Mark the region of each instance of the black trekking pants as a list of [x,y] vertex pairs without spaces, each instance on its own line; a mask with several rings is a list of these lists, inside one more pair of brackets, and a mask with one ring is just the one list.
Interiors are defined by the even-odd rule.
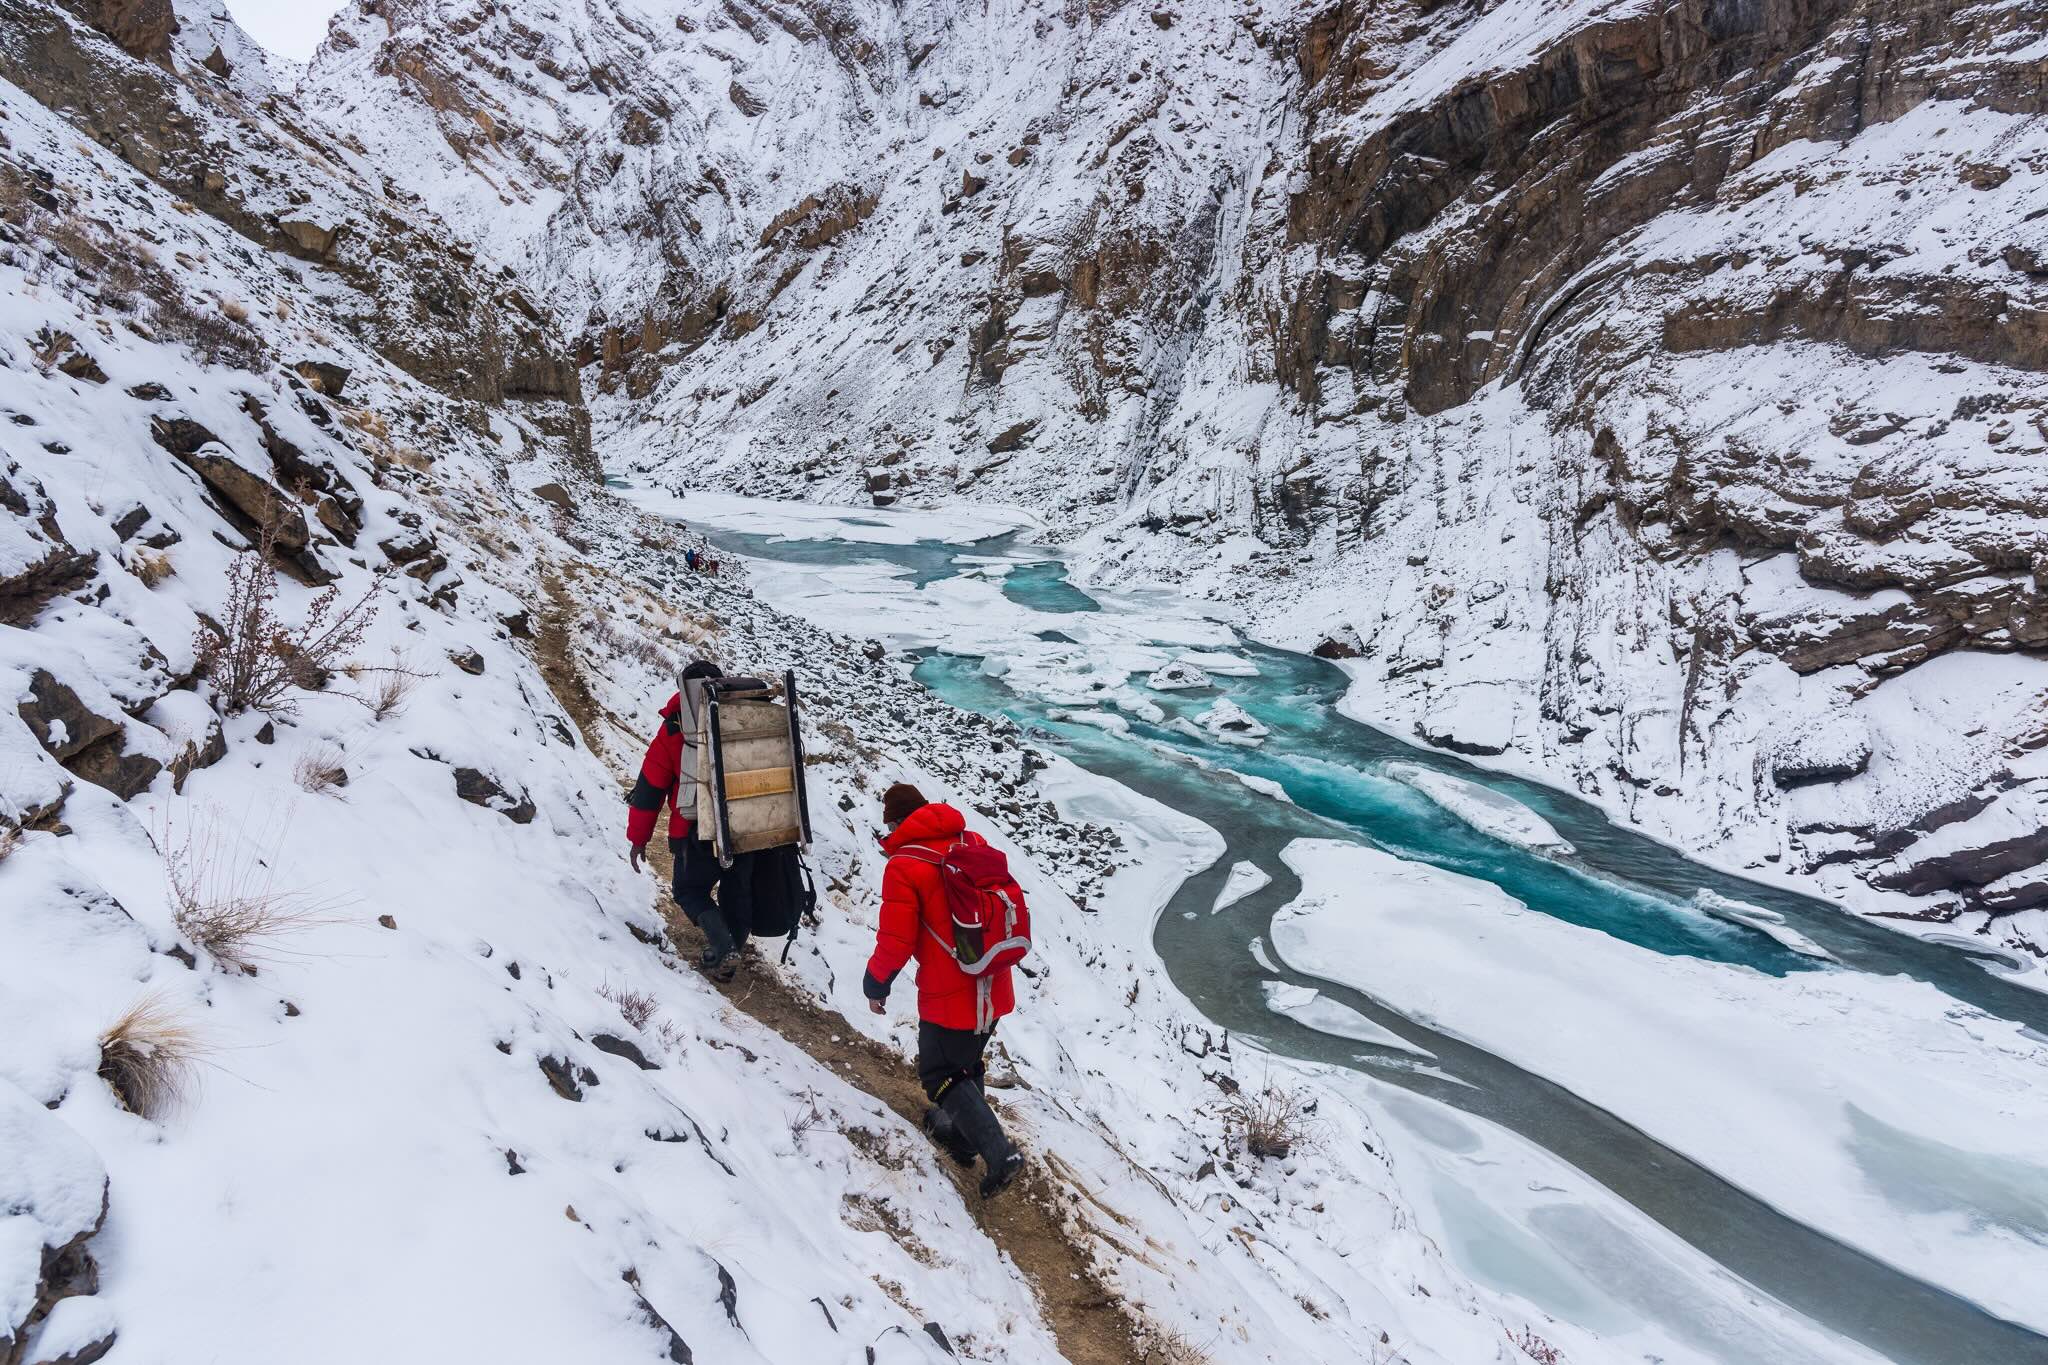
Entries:
[[922,1020],[919,1024],[917,1066],[918,1077],[929,1099],[936,1105],[954,1081],[965,1079],[981,1084],[985,1071],[984,1052],[993,1033],[946,1028]]
[[[738,950],[750,937],[752,920],[746,858],[738,859],[730,870],[721,866],[711,841],[669,839],[674,869],[672,888],[675,901],[687,919],[704,933],[709,947],[721,957]],[[719,896],[715,902],[711,894],[715,887]]]

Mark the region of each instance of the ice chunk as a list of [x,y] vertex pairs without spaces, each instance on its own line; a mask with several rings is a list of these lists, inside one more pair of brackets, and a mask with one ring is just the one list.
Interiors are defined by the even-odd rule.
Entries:
[[1258,677],[1260,671],[1254,663],[1237,655],[1213,651],[1185,651],[1176,656],[1177,660],[1214,676],[1237,677]]
[[1710,917],[1756,930],[1794,952],[1817,959],[1834,961],[1833,955],[1809,938],[1786,924],[1784,915],[1729,898],[1709,890],[1700,890],[1693,898],[1693,905]]
[[1249,746],[1260,744],[1270,731],[1235,702],[1223,697],[1199,718],[1199,723],[1210,736],[1224,742]]
[[1253,863],[1241,860],[1234,863],[1224,886],[1218,895],[1212,908],[1212,913],[1219,912],[1240,901],[1271,883],[1272,879],[1268,873]]
[[1418,764],[1396,762],[1385,765],[1384,774],[1422,793],[1462,821],[1490,837],[1534,851],[1567,854],[1574,849],[1543,817],[1518,801],[1483,784]]
[[1261,967],[1268,971],[1276,972],[1281,970],[1271,959],[1262,936],[1255,936],[1250,942],[1248,947],[1251,954]]
[[1294,804],[1283,785],[1277,781],[1267,778],[1224,769],[1250,790],[1265,796],[1290,804]]

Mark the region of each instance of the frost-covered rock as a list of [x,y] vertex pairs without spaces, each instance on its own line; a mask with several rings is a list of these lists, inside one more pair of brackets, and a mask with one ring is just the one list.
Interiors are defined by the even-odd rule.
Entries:
[[51,1326],[68,1342],[73,1312],[54,1315],[67,1296],[92,1293],[96,1285],[93,1263],[85,1244],[99,1229],[108,1211],[108,1174],[93,1148],[59,1117],[48,1112],[7,1078],[7,1060],[0,1056],[0,1355],[14,1360],[40,1326]]
[[1200,715],[1197,722],[1210,736],[1228,743],[1244,745],[1257,745],[1269,733],[1269,729],[1253,717],[1235,702],[1227,698],[1220,698],[1207,710]]
[[1173,660],[1162,666],[1149,675],[1146,680],[1146,686],[1159,691],[1192,690],[1213,687],[1213,680],[1198,667],[1184,660]]

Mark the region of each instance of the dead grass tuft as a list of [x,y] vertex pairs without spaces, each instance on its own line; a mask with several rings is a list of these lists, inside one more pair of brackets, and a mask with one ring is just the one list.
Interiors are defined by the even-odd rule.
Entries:
[[128,567],[145,587],[153,588],[175,574],[175,568],[170,557],[165,551],[152,548],[142,548],[131,557]]
[[1306,1087],[1282,1088],[1269,1082],[1255,1092],[1245,1088],[1229,1098],[1224,1109],[1226,1127],[1254,1157],[1280,1159],[1288,1157],[1297,1145],[1306,1145],[1315,1137],[1315,1099]]
[[293,775],[295,783],[303,790],[315,795],[331,793],[347,784],[348,776],[341,750],[333,744],[321,743],[309,747],[300,753],[294,764]]
[[607,983],[598,988],[598,994],[613,1003],[618,1009],[623,1019],[636,1030],[644,1029],[653,1016],[657,1003],[652,994],[627,988],[613,986]]
[[153,994],[138,1001],[100,1037],[98,1075],[107,1082],[123,1109],[147,1119],[157,1119],[168,1113],[186,1092],[194,1065],[202,1050],[196,1033],[161,994]]
[[243,302],[233,299],[223,299],[219,305],[221,314],[231,322],[237,324],[246,324],[250,317],[250,310]]
[[1141,1359],[1144,1365],[1212,1365],[1213,1358],[1207,1348],[1179,1329],[1159,1329],[1149,1333]]
[[614,658],[631,660],[642,664],[664,678],[673,676],[677,670],[677,660],[673,654],[637,630],[619,628],[608,615],[593,612],[586,620],[585,627],[591,637],[604,652]]
[[302,891],[278,887],[274,870],[275,850],[268,856],[226,829],[216,811],[194,819],[190,829],[175,826],[167,814],[158,845],[164,859],[174,924],[181,935],[225,967],[251,975],[281,937],[333,920],[336,903]]
[[383,666],[350,665],[344,670],[351,679],[360,683],[367,679],[371,681],[364,692],[352,695],[352,699],[366,707],[376,721],[385,721],[402,713],[409,698],[420,683],[433,675],[429,672],[413,668],[405,656],[394,649],[391,665]]
[[0,863],[4,863],[9,856],[15,851],[20,841],[20,831],[13,827],[0,827]]

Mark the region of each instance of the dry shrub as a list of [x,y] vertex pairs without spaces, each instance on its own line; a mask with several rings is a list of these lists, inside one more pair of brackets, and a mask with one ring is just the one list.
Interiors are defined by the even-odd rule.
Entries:
[[626,1022],[636,1030],[644,1029],[653,1016],[657,1003],[650,993],[612,986],[608,983],[600,986],[597,993],[614,1004]]
[[243,302],[233,299],[225,299],[219,304],[221,314],[231,322],[238,324],[246,324],[250,317],[250,310]]
[[187,1089],[194,1064],[202,1051],[195,1032],[162,995],[153,994],[138,1001],[100,1037],[98,1075],[107,1082],[123,1109],[147,1119],[158,1119],[170,1111]]
[[616,659],[627,659],[643,664],[665,679],[677,673],[677,661],[670,652],[642,634],[620,630],[606,614],[593,613],[587,620],[587,628],[591,636],[607,654]]
[[166,551],[144,547],[132,556],[127,567],[147,588],[152,588],[174,575],[176,569]]
[[1315,1101],[1309,1089],[1276,1087],[1270,1081],[1256,1092],[1242,1090],[1229,1098],[1224,1108],[1226,1127],[1254,1157],[1283,1159],[1291,1154],[1295,1146],[1307,1144],[1315,1135]]
[[20,831],[13,827],[0,827],[0,862],[4,862],[17,848],[20,841]]
[[222,833],[224,824],[215,812],[196,820],[190,830],[179,829],[167,816],[158,845],[163,854],[175,927],[186,940],[201,948],[223,966],[251,975],[279,937],[331,921],[336,906],[332,902],[276,885],[274,849],[268,858],[241,838]]
[[321,743],[311,746],[300,753],[294,764],[293,774],[295,783],[310,794],[324,794],[346,785],[348,778],[342,752],[332,744]]
[[352,679],[360,683],[370,679],[365,691],[352,695],[352,699],[366,707],[376,721],[388,720],[402,713],[406,703],[419,683],[433,674],[412,668],[402,656],[394,651],[392,664],[379,667],[352,665],[345,670]]
[[1560,1351],[1526,1325],[1519,1335],[1510,1334],[1510,1340],[1514,1346],[1537,1365],[1564,1365],[1564,1359]]
[[1162,1329],[1150,1333],[1141,1359],[1144,1365],[1211,1365],[1212,1357],[1206,1347],[1195,1342],[1193,1338],[1179,1329]]
[[388,424],[382,415],[374,409],[361,405],[343,407],[339,418],[344,425],[380,442],[388,442],[389,436]]
[[228,595],[221,625],[202,624],[195,640],[199,674],[213,680],[223,707],[231,713],[252,709],[287,717],[297,709],[289,694],[292,689],[319,690],[359,644],[375,613],[379,579],[354,601],[342,606],[337,588],[329,588],[313,600],[300,627],[286,628],[276,614],[277,571],[274,562],[274,533],[267,527],[257,548],[237,556],[228,573]]

